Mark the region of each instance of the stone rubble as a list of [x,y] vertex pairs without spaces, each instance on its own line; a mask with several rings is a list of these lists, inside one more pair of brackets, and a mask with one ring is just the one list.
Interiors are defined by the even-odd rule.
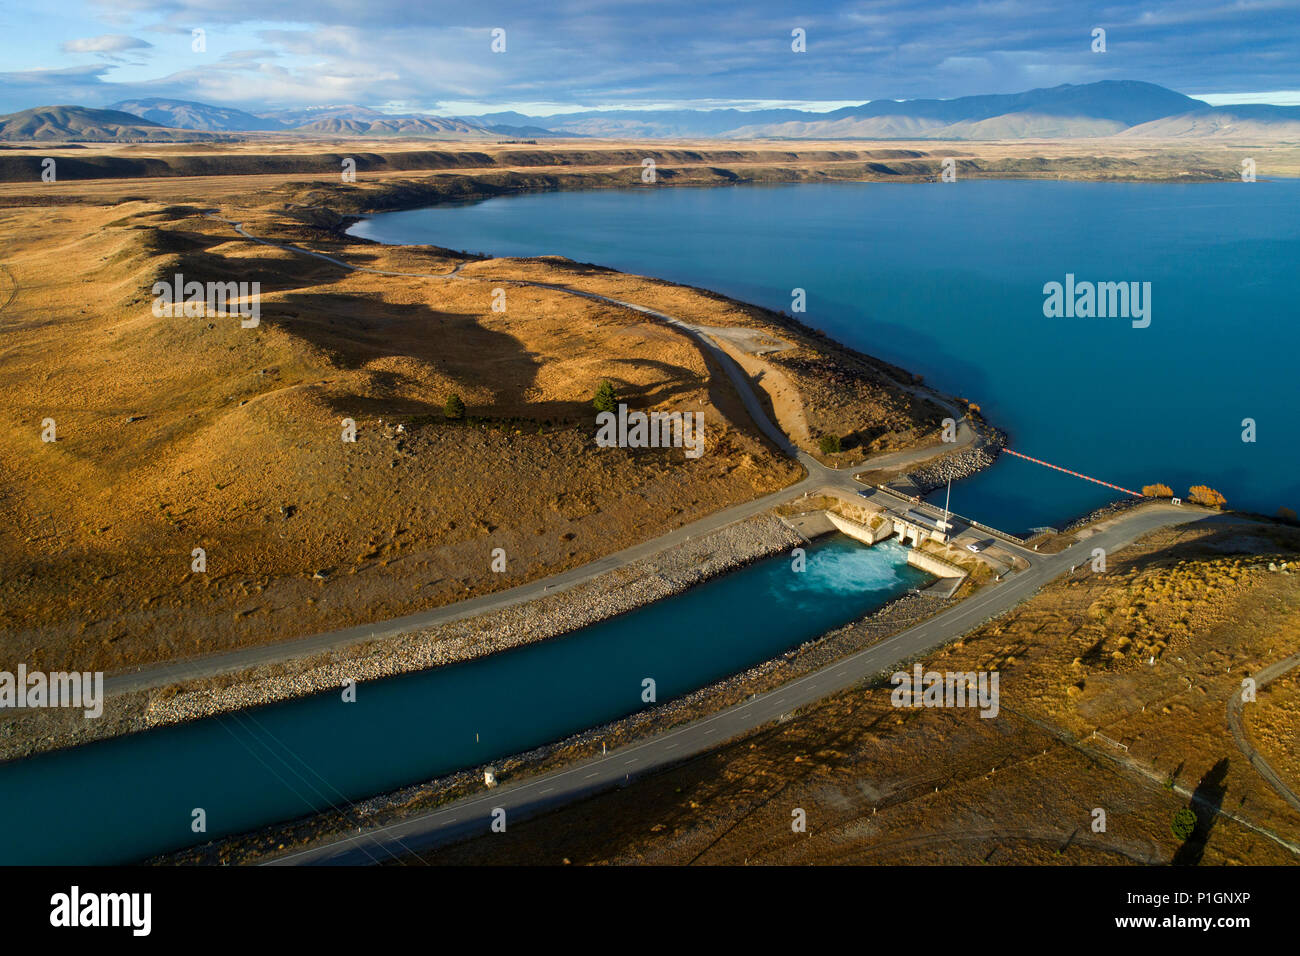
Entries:
[[970,476],[992,465],[1007,443],[1006,435],[999,430],[976,424],[977,437],[975,442],[960,451],[940,457],[905,475],[915,490],[909,489],[909,493],[915,496],[922,497],[936,489],[945,486],[949,480],[956,481]]
[[346,651],[331,652],[308,660],[260,667],[230,679],[209,681],[207,686],[154,695],[136,729],[165,725],[343,687],[349,681],[366,681],[468,660],[555,637],[684,591],[701,582],[803,543],[803,538],[777,518],[767,515],[734,524],[555,594],[472,618],[388,638]]
[[[617,747],[716,712],[757,693],[766,691],[875,643],[953,605],[956,601],[914,590],[891,601],[862,618],[849,623],[739,673],[675,699],[532,750],[492,762],[498,783],[517,779],[557,760],[568,762],[599,754],[602,742]],[[484,789],[483,766],[475,766],[358,801],[343,815],[328,812],[293,824],[278,824],[259,831],[168,855],[155,862],[235,862],[255,858],[272,848],[297,845],[354,828],[363,820],[373,824],[402,819],[456,798]]]

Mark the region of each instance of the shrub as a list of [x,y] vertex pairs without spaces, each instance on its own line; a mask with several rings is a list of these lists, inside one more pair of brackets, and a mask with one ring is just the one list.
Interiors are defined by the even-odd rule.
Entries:
[[1199,485],[1190,487],[1188,497],[1190,502],[1214,508],[1222,508],[1226,503],[1226,499],[1217,491],[1207,486]]
[[1293,509],[1282,505],[1277,512],[1277,517],[1281,520],[1288,523],[1297,523],[1297,512]]
[[821,453],[827,455],[837,453],[841,451],[841,440],[839,436],[833,435],[822,435],[819,441],[819,446]]
[[1173,491],[1169,486],[1161,483],[1144,485],[1142,489],[1142,494],[1147,497],[1168,498],[1173,498]]
[[455,420],[461,419],[465,416],[466,408],[461,398],[457,394],[452,394],[447,398],[444,408],[444,413],[447,419]]
[[616,410],[618,403],[617,395],[611,382],[603,380],[598,387],[592,403],[597,412],[612,412]]
[[1197,822],[1196,814],[1190,808],[1182,808],[1175,812],[1172,819],[1171,828],[1173,835],[1180,840],[1187,840],[1195,830]]

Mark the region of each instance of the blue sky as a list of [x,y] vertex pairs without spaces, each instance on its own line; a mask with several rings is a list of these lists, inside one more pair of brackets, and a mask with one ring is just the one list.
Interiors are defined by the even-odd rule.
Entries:
[[[797,105],[821,110],[877,98],[950,97],[1110,79],[1143,79],[1216,102],[1300,103],[1300,3],[1295,0],[1153,0],[1147,3],[1101,3],[1037,0],[906,2],[899,0],[800,3],[657,0],[461,0],[455,3],[378,0],[4,0],[0,5],[0,113],[54,102],[101,106],[127,97],[164,96],[252,109],[354,103],[395,110],[464,114],[510,109],[542,114],[579,108]],[[806,30],[807,53],[791,52],[791,30]],[[1095,26],[1107,30],[1105,54],[1090,50]],[[505,30],[505,53],[490,50],[494,27]],[[192,30],[205,31],[206,51],[192,50]]]

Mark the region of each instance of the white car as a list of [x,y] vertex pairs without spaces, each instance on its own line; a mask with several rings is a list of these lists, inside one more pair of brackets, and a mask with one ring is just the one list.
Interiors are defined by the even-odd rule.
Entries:
[[974,542],[967,545],[967,549],[972,552],[979,553],[984,549],[984,545],[980,542]]

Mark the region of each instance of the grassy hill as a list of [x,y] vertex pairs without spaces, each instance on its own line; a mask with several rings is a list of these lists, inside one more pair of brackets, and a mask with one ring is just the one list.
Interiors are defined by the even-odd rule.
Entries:
[[193,131],[171,129],[133,114],[111,109],[93,109],[80,106],[56,105],[37,107],[0,117],[0,141],[77,142],[166,142],[208,138],[211,134]]

